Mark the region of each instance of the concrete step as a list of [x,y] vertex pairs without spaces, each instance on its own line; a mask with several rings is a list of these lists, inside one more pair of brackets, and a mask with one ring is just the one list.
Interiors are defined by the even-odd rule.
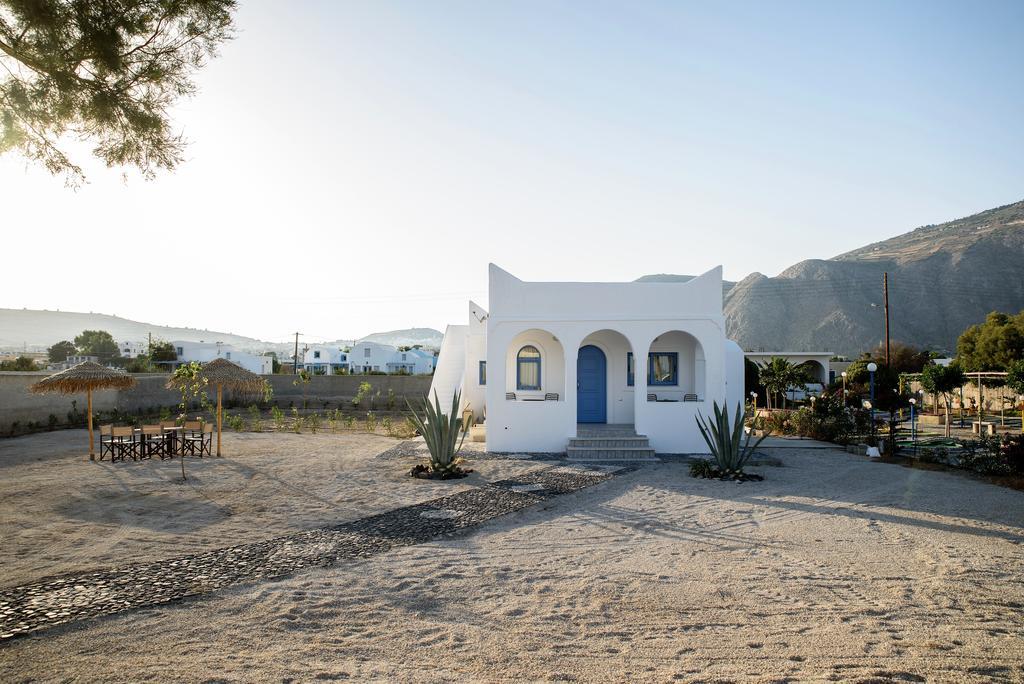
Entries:
[[649,447],[624,447],[616,448],[571,446],[567,448],[568,460],[585,461],[657,461],[654,450]]
[[599,429],[577,428],[576,438],[646,438],[646,435],[639,435],[631,428],[611,429]]
[[603,436],[599,437],[577,437],[569,440],[569,447],[590,447],[613,448],[645,448],[650,445],[646,437],[633,436],[627,437],[612,437]]

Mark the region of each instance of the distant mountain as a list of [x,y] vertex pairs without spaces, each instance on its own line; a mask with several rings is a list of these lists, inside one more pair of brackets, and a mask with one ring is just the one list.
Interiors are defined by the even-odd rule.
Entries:
[[244,350],[261,351],[268,345],[251,337],[200,329],[170,327],[140,322],[104,314],[22,309],[0,309],[0,348],[30,348],[42,349],[62,340],[72,340],[84,330],[106,330],[118,341],[144,341],[151,332],[155,339],[215,342],[220,341]]
[[[203,329],[170,327],[126,319],[112,315],[58,311],[0,308],[0,349],[41,351],[61,340],[72,340],[84,330],[106,330],[118,341],[145,341],[150,333],[154,338],[168,341],[177,340],[200,342],[221,342],[232,345],[241,350],[259,353],[273,351],[283,358],[290,358],[293,352],[293,344],[266,342],[251,337]],[[442,335],[436,330],[428,328],[412,328],[371,334],[363,339],[396,346],[420,344],[426,347],[439,348]],[[346,346],[353,344],[353,340],[337,340],[328,344]]]
[[[928,226],[827,259],[800,261],[773,278],[755,273],[725,288],[724,309],[728,335],[746,349],[785,350],[825,350],[849,356],[877,346],[884,336],[882,285],[883,272],[889,273],[891,338],[937,351],[954,352],[957,336],[968,326],[983,321],[989,311],[1017,312],[1024,309],[1024,201],[941,224]],[[646,276],[653,281],[666,276]]]
[[[690,275],[661,274],[652,274],[639,277],[633,282],[687,282],[698,276]],[[731,281],[727,281],[723,280],[723,295],[727,294],[736,283]]]
[[411,328],[375,333],[367,336],[358,341],[366,341],[395,346],[407,346],[419,345],[439,350],[443,336],[441,332],[431,328]]

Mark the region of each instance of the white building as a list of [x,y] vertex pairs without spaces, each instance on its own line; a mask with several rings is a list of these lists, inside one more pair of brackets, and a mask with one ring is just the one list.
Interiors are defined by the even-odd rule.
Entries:
[[696,425],[696,415],[713,415],[712,402],[729,407],[731,415],[744,398],[743,351],[725,336],[720,266],[685,283],[579,283],[523,282],[492,264],[489,273],[490,314],[474,302],[469,304],[468,325],[447,327],[431,389],[447,407],[455,390],[461,390],[463,407],[471,408],[478,421],[485,417],[487,449],[496,452],[567,452],[570,439],[592,435],[596,425],[614,424],[621,433],[645,435],[654,451],[665,453],[707,453],[707,448]]
[[172,364],[176,366],[192,362],[206,363],[217,358],[224,358],[256,374],[267,375],[273,373],[273,359],[269,356],[263,356],[235,350],[232,345],[216,342],[212,343],[184,341],[179,340],[171,343],[175,350],[178,359]]
[[148,343],[143,341],[121,341],[117,343],[120,355],[125,358],[133,359],[148,353]]
[[366,341],[362,341],[353,345],[349,354],[351,372],[355,374],[363,374],[375,372],[387,373],[389,365],[398,349],[392,346]]
[[804,352],[782,351],[773,352],[761,351],[744,351],[745,358],[760,366],[770,363],[772,358],[779,357],[784,359],[793,365],[802,366],[806,369],[808,379],[803,390],[797,389],[789,389],[786,393],[786,398],[791,401],[805,400],[809,395],[820,394],[827,385],[835,381],[835,374],[831,367],[831,359],[835,355],[829,351]]
[[396,349],[391,360],[387,364],[387,373],[429,374],[433,372],[436,358],[433,353],[425,350],[413,348],[404,351]]
[[310,373],[320,375],[332,375],[338,373],[346,373],[350,372],[349,361],[349,354],[340,348],[323,345],[313,345],[305,350],[303,357],[303,368]]
[[434,371],[436,356],[432,351],[417,349],[400,350],[393,346],[366,341],[360,341],[353,345],[349,354],[350,371],[354,374],[364,374],[374,372],[420,374],[429,374]]

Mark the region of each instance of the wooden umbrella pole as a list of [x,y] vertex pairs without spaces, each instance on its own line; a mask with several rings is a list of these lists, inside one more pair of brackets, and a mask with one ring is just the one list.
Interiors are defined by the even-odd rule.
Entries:
[[91,389],[87,389],[87,410],[88,414],[87,419],[87,423],[89,435],[89,459],[95,461],[94,446],[93,421],[92,399]]
[[218,384],[217,387],[217,456],[221,458],[221,442],[222,420],[222,384]]

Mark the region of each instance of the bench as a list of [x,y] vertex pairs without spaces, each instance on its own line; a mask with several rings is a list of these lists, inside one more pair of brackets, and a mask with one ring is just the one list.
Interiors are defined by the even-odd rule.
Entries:
[[996,423],[984,421],[986,422],[973,421],[971,424],[973,434],[981,435],[983,431],[985,435],[989,435],[991,436],[996,434]]

